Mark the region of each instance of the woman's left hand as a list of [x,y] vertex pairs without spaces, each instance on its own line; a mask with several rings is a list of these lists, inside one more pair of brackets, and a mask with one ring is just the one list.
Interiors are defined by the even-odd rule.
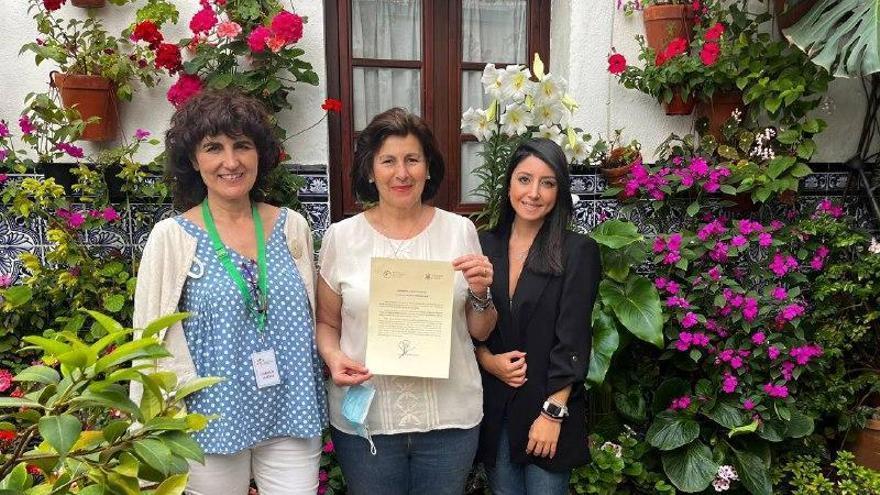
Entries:
[[561,429],[561,422],[551,420],[539,414],[532,424],[529,431],[526,453],[540,457],[554,458],[556,452],[557,444]]
[[453,266],[454,270],[462,272],[467,283],[472,292],[479,297],[485,296],[489,287],[492,283],[493,279],[493,267],[488,257],[478,254],[467,254],[453,260]]

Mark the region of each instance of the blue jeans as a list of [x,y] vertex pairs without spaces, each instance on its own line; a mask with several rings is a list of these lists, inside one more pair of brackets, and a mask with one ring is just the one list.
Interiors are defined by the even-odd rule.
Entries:
[[377,451],[375,456],[370,453],[369,443],[362,437],[346,434],[331,426],[331,435],[339,463],[348,486],[348,495],[459,495],[463,493],[467,477],[472,467],[479,440],[479,427],[467,429],[443,429],[424,432],[371,436]]
[[521,464],[510,462],[510,446],[507,431],[507,423],[502,426],[495,466],[486,470],[490,487],[494,495],[568,495],[569,489],[570,471],[560,472],[552,472],[531,464]]

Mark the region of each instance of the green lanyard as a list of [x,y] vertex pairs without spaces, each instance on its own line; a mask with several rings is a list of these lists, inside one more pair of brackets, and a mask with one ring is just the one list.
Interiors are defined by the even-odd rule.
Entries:
[[211,239],[217,257],[230,277],[234,281],[246,303],[248,310],[256,320],[258,332],[262,333],[266,325],[268,308],[267,287],[267,273],[266,250],[262,220],[258,213],[256,205],[252,205],[252,218],[254,223],[257,246],[257,260],[259,271],[257,302],[255,303],[248,285],[237,268],[233,265],[228,252],[220,238],[206,199],[201,203],[202,216],[208,233]]

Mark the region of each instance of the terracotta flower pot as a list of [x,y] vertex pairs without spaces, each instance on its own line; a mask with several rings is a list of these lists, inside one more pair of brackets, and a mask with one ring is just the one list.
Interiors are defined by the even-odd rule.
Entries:
[[105,6],[107,0],[71,0],[71,4],[77,7],[86,8],[101,8]]
[[722,139],[722,128],[724,124],[731,116],[734,110],[738,108],[743,112],[744,106],[741,93],[737,91],[730,91],[728,92],[716,92],[709,101],[700,101],[697,108],[698,114],[708,119],[708,131],[719,143]]
[[64,74],[55,72],[52,76],[52,83],[59,90],[63,104],[66,108],[74,107],[78,110],[84,120],[93,117],[99,117],[99,121],[86,126],[82,136],[82,140],[95,141],[103,141],[113,139],[118,135],[118,105],[116,89],[110,80],[99,76],[75,75]]
[[688,115],[692,114],[696,104],[695,98],[691,97],[686,101],[682,98],[680,91],[675,91],[672,100],[668,103],[664,103],[666,115]]
[[793,7],[789,8],[786,0],[774,0],[774,12],[777,18],[777,25],[780,32],[784,29],[790,27],[796,23],[810,10],[814,7],[818,0],[805,0],[798,3]]
[[[637,155],[635,159],[628,163],[621,165],[609,167],[604,166],[600,168],[601,174],[606,178],[606,182],[609,187],[623,187],[626,182],[626,178],[636,163],[641,160],[641,155]],[[620,150],[622,152],[623,148],[618,148],[611,151],[610,156],[614,157],[616,151]]]
[[690,5],[679,5],[650,5],[644,9],[643,14],[647,45],[656,52],[663,50],[670,41],[679,37],[684,37],[690,42],[693,38],[693,12]]
[[864,429],[858,432],[852,451],[855,457],[855,462],[863,466],[876,470],[880,470],[880,420],[869,419],[866,424]]

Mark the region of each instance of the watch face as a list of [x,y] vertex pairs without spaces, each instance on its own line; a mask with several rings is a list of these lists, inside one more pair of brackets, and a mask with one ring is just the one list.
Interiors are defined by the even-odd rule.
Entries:
[[544,402],[544,411],[553,416],[560,416],[562,412],[562,408],[555,404],[548,402]]

